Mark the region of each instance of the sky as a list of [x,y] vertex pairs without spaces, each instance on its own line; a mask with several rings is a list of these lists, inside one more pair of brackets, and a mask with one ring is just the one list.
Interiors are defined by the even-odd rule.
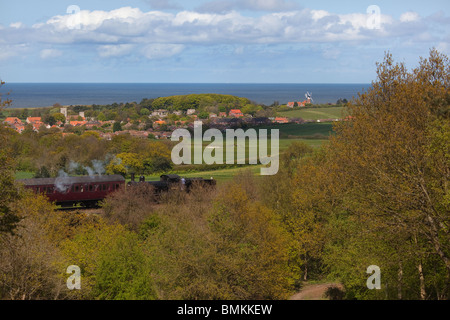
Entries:
[[85,0],[18,0],[10,1],[0,0],[0,79],[9,82],[50,82],[179,83],[369,83],[376,78],[376,62],[382,62],[386,52],[392,53],[395,61],[404,62],[408,68],[416,67],[420,57],[427,57],[432,47],[450,56],[450,0],[407,1],[365,0],[360,1],[288,0]]

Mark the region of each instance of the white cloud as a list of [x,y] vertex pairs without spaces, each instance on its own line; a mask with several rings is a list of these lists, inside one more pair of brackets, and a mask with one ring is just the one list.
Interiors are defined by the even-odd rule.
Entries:
[[30,53],[30,47],[26,44],[1,44],[1,41],[0,43],[0,61],[5,60],[11,59],[13,58],[20,57],[29,53]]
[[10,26],[12,28],[19,29],[25,27],[25,25],[21,22],[14,22],[16,23],[11,23]]
[[[232,11],[224,13],[212,13],[189,11],[182,11],[175,14],[158,11],[143,12],[138,8],[125,7],[110,11],[90,11],[84,10],[77,13],[53,17],[43,24],[33,26],[35,30],[45,34],[42,38],[49,42],[67,43],[86,42],[95,42],[99,44],[110,45],[141,43],[179,43],[186,44],[199,43],[203,44],[234,43],[240,44],[257,43],[287,43],[360,40],[369,39],[367,24],[367,13],[336,14],[323,10],[312,10],[308,9],[270,13],[255,17],[245,16],[236,11]],[[257,6],[261,9],[281,9],[291,7],[291,2],[276,0],[257,1],[245,0],[240,5]],[[388,37],[389,35],[385,27],[393,24],[395,20],[391,16],[382,15],[379,36]],[[404,14],[403,19],[409,21],[415,17],[412,13]],[[371,31],[370,37],[374,38]]]
[[40,53],[40,57],[43,59],[48,59],[55,58],[59,57],[63,55],[63,52],[59,50],[53,49],[42,49]]
[[135,46],[136,45],[130,44],[122,44],[118,45],[107,45],[99,46],[97,50],[100,57],[106,58],[113,57],[118,57],[123,56],[128,54],[132,51]]
[[243,0],[241,1],[237,1],[241,4],[242,8],[245,8],[251,10],[270,11],[277,12],[289,10],[294,10],[300,8],[294,1],[280,0]]
[[[368,16],[365,12],[344,14],[338,14],[323,10],[298,9],[294,10],[286,10],[295,7],[294,2],[286,0],[254,0],[234,1],[217,0],[206,4],[221,3],[223,8],[252,8],[252,10],[271,11],[256,15],[247,15],[233,10],[224,12],[190,11],[172,12],[154,11],[144,12],[137,8],[125,7],[109,11],[93,11],[83,10],[77,13],[53,16],[44,23],[36,24],[30,28],[18,23],[5,28],[0,34],[0,43],[16,44],[34,44],[40,48],[42,59],[58,56],[58,51],[46,48],[56,44],[62,51],[66,45],[72,49],[79,47],[85,50],[91,43],[96,54],[103,58],[120,57],[134,52],[150,59],[160,59],[173,56],[182,52],[186,46],[205,45],[224,45],[248,46],[254,44],[338,43],[351,41],[352,45],[369,41],[373,43],[390,39],[401,40],[443,43],[448,33],[437,33],[426,27],[438,21],[447,20],[445,16],[422,18],[415,12],[405,12],[398,20],[388,15],[381,15],[381,29],[372,31],[367,25]],[[163,1],[158,4],[163,6],[168,1]],[[332,58],[331,52],[324,55]],[[152,3],[157,6],[157,2]]]
[[14,52],[7,47],[9,46],[0,46],[0,61],[9,59],[10,58],[14,57]]
[[400,22],[411,22],[418,21],[420,18],[419,14],[415,12],[404,12],[400,17]]
[[203,4],[197,10],[201,12],[206,12],[221,13],[228,12],[234,10],[245,10],[258,11],[275,12],[279,12],[291,10],[296,10],[300,8],[298,4],[294,1],[288,0],[213,0],[215,1],[210,1]]
[[316,21],[325,17],[329,16],[330,14],[330,13],[324,10],[311,10],[312,18],[312,19]]
[[184,50],[185,45],[173,44],[151,44],[146,46],[145,46],[142,51],[143,54],[146,58],[151,60],[171,57],[180,53]]
[[164,9],[180,9],[181,7],[177,4],[169,0],[145,0],[145,2],[149,3],[152,8],[155,9],[159,10]]

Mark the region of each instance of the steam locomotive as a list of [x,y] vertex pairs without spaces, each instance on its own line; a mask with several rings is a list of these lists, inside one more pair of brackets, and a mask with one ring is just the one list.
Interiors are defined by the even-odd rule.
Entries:
[[33,190],[34,193],[46,195],[50,201],[64,208],[72,207],[80,204],[85,207],[95,207],[111,193],[119,191],[124,188],[132,188],[144,184],[151,186],[155,194],[159,194],[173,190],[181,190],[189,193],[193,187],[198,186],[214,187],[216,183],[215,179],[191,178],[182,178],[176,174],[161,175],[160,181],[145,181],[145,177],[141,176],[137,182],[132,174],[132,181],[125,185],[125,178],[120,175],[90,176],[76,177],[43,178],[18,180],[18,182],[23,184],[25,188]]

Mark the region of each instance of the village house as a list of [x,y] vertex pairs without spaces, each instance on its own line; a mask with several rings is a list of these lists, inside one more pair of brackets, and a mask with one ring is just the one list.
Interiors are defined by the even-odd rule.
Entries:
[[196,109],[188,109],[186,113],[188,116],[193,115],[196,113]]
[[99,128],[100,126],[101,128],[101,123],[98,121],[89,121],[86,125],[86,129],[91,129],[95,127]]
[[4,120],[4,124],[8,127],[12,128],[14,130],[19,133],[22,133],[25,128],[24,124],[22,122],[19,118],[15,117],[9,117]]
[[87,124],[87,121],[70,121],[69,124],[75,127],[82,126]]
[[163,125],[167,124],[166,121],[162,120],[157,120],[159,121],[154,121],[153,124],[153,129],[157,129]]
[[300,107],[305,107],[307,103],[308,104],[312,103],[311,102],[311,99],[308,98],[308,99],[301,102],[300,101],[298,102],[289,102],[287,103],[287,107],[292,108],[294,108],[296,103]]
[[226,118],[227,117],[227,113],[225,112],[220,112],[218,116],[218,117],[222,118]]
[[15,117],[7,117],[4,121],[4,123],[11,125],[18,124],[23,124],[21,120],[19,118]]
[[42,121],[41,117],[29,117],[26,119],[26,123],[30,124],[35,123],[42,123]]
[[[33,131],[38,132],[42,126],[45,126],[45,125],[42,121],[41,117],[28,117],[26,120],[26,122],[27,124],[31,124],[33,128]],[[46,126],[48,128],[50,128],[50,126]]]
[[169,111],[164,109],[158,109],[160,110],[153,111],[150,117],[155,117],[164,118],[168,116],[169,115]]
[[244,114],[240,111],[242,110],[236,109],[232,109],[229,113],[229,117],[237,118],[244,117]]
[[276,117],[274,121],[276,123],[282,124],[289,123],[289,119],[285,117]]

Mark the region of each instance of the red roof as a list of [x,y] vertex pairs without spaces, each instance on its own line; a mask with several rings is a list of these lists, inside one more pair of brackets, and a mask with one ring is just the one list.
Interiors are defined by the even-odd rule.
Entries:
[[241,110],[237,109],[232,109],[229,114],[231,116],[243,116],[243,112],[242,114]]
[[88,123],[85,121],[70,121],[70,123],[69,121],[70,125],[75,126],[82,126]]
[[288,118],[284,117],[276,117],[275,120],[275,122],[282,123],[287,123],[289,122]]
[[41,117],[28,117],[27,119],[27,123],[37,122],[41,122],[42,121]]
[[22,122],[19,118],[15,117],[8,117],[3,121],[11,124],[17,123],[21,124]]

